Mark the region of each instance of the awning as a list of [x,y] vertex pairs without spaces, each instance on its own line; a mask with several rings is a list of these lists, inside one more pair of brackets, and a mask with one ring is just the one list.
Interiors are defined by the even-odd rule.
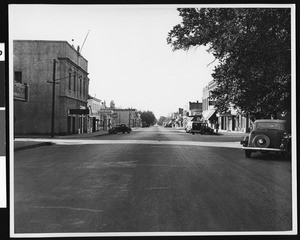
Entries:
[[203,115],[204,120],[209,120],[213,115],[216,111],[215,109],[211,109],[203,111],[202,115]]

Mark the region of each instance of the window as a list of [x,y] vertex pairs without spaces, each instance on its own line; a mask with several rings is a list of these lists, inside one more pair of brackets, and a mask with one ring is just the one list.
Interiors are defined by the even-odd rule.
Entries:
[[76,89],[76,72],[75,72],[73,77],[74,91],[75,93]]
[[71,90],[72,81],[71,83],[72,80],[71,77],[72,79],[71,75],[72,75],[70,71],[69,73],[69,90]]
[[79,85],[79,90],[81,96],[82,93],[82,78],[80,76]]
[[270,129],[283,130],[284,128],[283,124],[276,123],[270,122],[260,122],[256,123],[256,125],[255,130]]
[[87,94],[86,93],[85,86],[86,88],[85,84],[86,80],[85,82],[85,78],[84,77],[83,84],[83,95]]
[[22,83],[22,72],[20,71],[15,71],[14,74],[14,80],[17,82]]

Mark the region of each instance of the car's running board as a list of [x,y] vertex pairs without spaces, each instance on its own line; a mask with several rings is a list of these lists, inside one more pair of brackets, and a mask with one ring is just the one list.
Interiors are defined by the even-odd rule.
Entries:
[[259,151],[276,151],[280,152],[285,151],[284,149],[270,148],[265,148],[249,147],[243,147],[240,149],[244,150],[248,150]]

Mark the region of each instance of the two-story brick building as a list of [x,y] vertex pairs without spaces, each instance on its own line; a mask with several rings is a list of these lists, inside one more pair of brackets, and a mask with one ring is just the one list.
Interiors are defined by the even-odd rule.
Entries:
[[[66,41],[50,41],[28,40],[13,40],[13,60],[14,82],[14,130],[16,135],[29,134],[48,134],[52,133],[52,101],[55,100],[54,109],[54,133],[60,135],[80,133],[87,131],[87,121],[88,117],[87,106],[88,90],[89,86],[88,69],[88,62],[80,53],[78,48],[77,50]],[[55,94],[53,97],[53,77],[55,80]]]

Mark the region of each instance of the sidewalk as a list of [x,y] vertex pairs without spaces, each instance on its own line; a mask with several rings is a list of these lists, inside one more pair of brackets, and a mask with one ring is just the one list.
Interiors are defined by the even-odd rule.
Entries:
[[[14,142],[14,150],[17,151],[22,150],[39,147],[44,146],[49,146],[53,144],[54,143],[48,142],[43,142],[29,141],[31,140],[25,141],[19,141],[18,138],[22,138],[22,139],[26,138],[30,139],[31,138],[35,138],[52,139],[51,136],[47,135],[27,135],[25,136],[16,136]],[[108,133],[108,131],[101,130],[96,132],[90,133],[86,133],[69,135],[61,136],[54,136],[54,138],[59,139],[73,139],[84,138],[95,137],[105,135],[109,134]]]

